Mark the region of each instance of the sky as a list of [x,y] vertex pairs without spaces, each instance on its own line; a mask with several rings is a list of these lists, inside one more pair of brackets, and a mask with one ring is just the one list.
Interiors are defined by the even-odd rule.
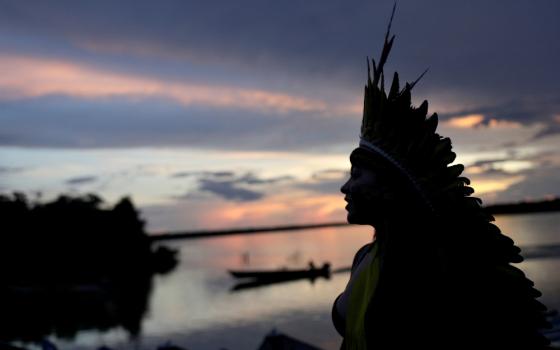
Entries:
[[[98,193],[109,204],[129,195],[140,209],[150,232],[342,221],[345,217],[343,195],[338,191],[348,175],[350,151],[357,146],[367,68],[366,57],[378,57],[393,1],[378,0],[190,1],[104,1],[0,1],[0,193],[23,192],[31,198],[53,199],[60,194]],[[398,71],[402,80],[412,81],[428,67],[429,71],[412,93],[415,106],[428,99],[430,112],[440,115],[439,133],[452,139],[458,162],[464,164],[477,195],[487,204],[549,198],[560,194],[560,48],[560,2],[556,0],[436,1],[399,0],[392,28],[397,37],[385,72]]]

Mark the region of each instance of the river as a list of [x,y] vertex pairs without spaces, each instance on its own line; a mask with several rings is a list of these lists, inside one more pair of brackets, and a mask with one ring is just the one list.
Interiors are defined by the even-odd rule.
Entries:
[[[264,336],[273,329],[327,350],[338,349],[341,339],[332,326],[330,313],[333,300],[343,289],[349,276],[348,272],[333,274],[330,279],[319,278],[313,282],[302,280],[252,289],[232,291],[236,281],[227,273],[228,269],[253,268],[305,267],[311,259],[317,266],[328,261],[334,269],[350,265],[355,251],[371,239],[371,230],[366,227],[349,226],[301,231],[228,236],[191,240],[179,240],[164,243],[180,250],[180,264],[171,274],[155,277],[146,315],[143,320],[141,336],[131,342],[125,330],[115,329],[101,332],[96,330],[81,331],[73,340],[52,339],[61,349],[70,348],[92,349],[104,345],[117,349],[153,349],[168,341],[189,349],[257,349]],[[540,300],[551,308],[560,309],[560,254],[554,246],[560,244],[560,213],[497,216],[497,223],[504,233],[513,238],[518,246],[531,248],[532,257],[518,265],[544,294]]]

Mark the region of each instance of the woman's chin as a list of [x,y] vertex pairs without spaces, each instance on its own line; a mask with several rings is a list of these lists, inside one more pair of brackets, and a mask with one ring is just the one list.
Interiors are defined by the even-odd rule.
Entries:
[[348,212],[347,217],[347,222],[350,224],[362,225],[366,225],[368,224],[368,220],[364,220],[366,219],[362,217],[351,212]]

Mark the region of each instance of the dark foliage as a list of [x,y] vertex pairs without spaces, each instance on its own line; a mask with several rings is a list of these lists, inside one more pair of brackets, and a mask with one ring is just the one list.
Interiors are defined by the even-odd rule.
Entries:
[[142,317],[146,312],[151,288],[151,279],[154,273],[164,273],[173,269],[177,262],[174,251],[163,246],[153,248],[144,230],[144,224],[130,199],[124,198],[111,208],[104,208],[102,199],[92,194],[79,197],[60,196],[57,200],[45,203],[31,203],[24,195],[16,193],[12,195],[0,195],[0,209],[3,227],[0,239],[0,269],[2,276],[0,283],[1,324],[5,325],[0,330],[0,341],[38,341],[50,334],[70,338],[83,329],[108,329],[119,326],[125,328],[132,335],[139,334]]

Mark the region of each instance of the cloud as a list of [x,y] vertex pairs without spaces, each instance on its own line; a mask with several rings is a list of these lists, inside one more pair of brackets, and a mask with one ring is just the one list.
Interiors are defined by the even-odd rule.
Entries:
[[483,105],[468,109],[454,112],[440,114],[444,125],[459,128],[485,127],[496,128],[514,128],[524,125],[531,125],[539,123],[545,126],[534,135],[534,139],[558,133],[560,130],[558,119],[558,113],[560,110],[560,95],[556,96],[524,96],[514,100],[510,100],[504,103],[489,105]]
[[0,175],[3,174],[11,174],[23,172],[25,169],[21,167],[2,166],[0,166]]
[[349,171],[348,170],[336,169],[321,169],[323,170],[315,171],[310,177],[314,180],[339,180],[340,178],[344,178],[348,176],[349,175]]
[[209,193],[230,201],[248,202],[262,199],[266,192],[262,185],[267,185],[267,188],[276,184],[292,181],[293,177],[288,175],[266,178],[260,177],[251,172],[247,172],[240,174],[236,174],[232,171],[195,171],[193,172],[183,172],[175,174],[173,177],[195,177],[197,182],[197,190],[191,191],[184,195],[174,198],[179,199],[200,199],[200,196]]
[[[26,2],[4,1],[0,19],[0,32],[26,37],[35,44],[21,44],[5,39],[4,45],[20,51],[59,51],[66,56],[72,55],[81,60],[88,58],[106,66],[119,66],[124,70],[136,65],[167,77],[176,77],[181,61],[204,67],[212,66],[239,73],[239,80],[259,79],[267,83],[299,86],[298,91],[325,81],[357,92],[365,76],[363,60],[367,54],[377,53],[382,38],[393,1],[336,0],[330,1],[285,1],[271,4],[253,0],[243,0],[243,6],[219,0],[201,2],[179,1],[161,3],[144,0],[126,1],[96,1],[95,6],[68,0],[46,5],[39,1]],[[393,28],[397,35],[394,54],[389,63],[411,78],[428,66],[433,67],[427,79],[434,89],[441,91],[461,91],[460,95],[488,97],[491,101],[498,97],[556,92],[560,76],[554,60],[558,53],[556,16],[560,7],[556,1],[547,1],[537,8],[528,2],[504,9],[502,4],[476,0],[463,4],[447,4],[434,0],[423,1],[403,0],[399,4]],[[58,49],[62,42],[69,48]],[[37,38],[43,39],[41,45],[36,44]]]
[[65,183],[69,185],[80,185],[92,183],[97,181],[99,177],[95,176],[79,176],[81,177],[77,177],[71,178],[66,180]]
[[[248,172],[232,175],[234,172],[189,172],[184,174],[196,178],[196,189],[190,191],[183,195],[174,197],[175,199],[184,200],[202,200],[206,194],[211,194],[226,200],[235,201],[248,202],[262,200],[275,193],[301,193],[301,190],[314,196],[321,195],[338,195],[340,186],[345,182],[348,172],[343,170],[333,169],[323,169],[312,174],[308,178],[298,179],[289,175],[283,175],[272,177],[261,177],[252,172]],[[215,176],[221,174],[227,174],[227,177]]]
[[470,128],[481,125],[481,124],[485,119],[484,115],[478,114],[472,114],[470,115],[454,117],[450,119],[445,121],[444,123],[452,127],[459,128]]
[[[0,80],[0,96],[17,104],[36,104],[36,109],[13,105],[10,111],[0,110],[0,144],[30,147],[125,147],[182,146],[224,148],[303,149],[354,140],[359,124],[361,89],[365,77],[364,57],[377,53],[393,1],[373,2],[359,0],[319,2],[282,2],[272,5],[253,0],[244,0],[244,6],[235,6],[225,1],[156,3],[138,0],[120,2],[96,1],[95,6],[73,1],[63,1],[48,5],[38,2],[3,1],[0,16],[0,46],[4,68]],[[550,126],[550,115],[559,111],[558,83],[560,76],[555,60],[560,48],[555,42],[557,2],[550,2],[538,9],[527,3],[504,10],[503,6],[478,0],[455,6],[431,0],[420,3],[406,0],[400,3],[394,25],[398,38],[387,69],[399,68],[402,80],[413,78],[427,65],[432,67],[419,92],[446,111],[460,111],[449,116],[484,115],[484,122],[507,120],[523,123],[541,122]],[[41,118],[60,128],[40,134],[16,124],[15,117],[29,125]],[[72,128],[65,126],[59,115],[75,114]],[[138,115],[153,113],[157,121],[138,121]],[[540,132],[539,137],[557,132],[554,127]],[[101,114],[110,115],[116,120],[110,126]],[[159,100],[161,105],[147,107],[148,111],[137,110]],[[52,101],[57,98],[66,100],[59,105]],[[225,124],[231,128],[231,135],[226,135]],[[162,101],[172,105],[166,111]]]
[[70,98],[66,96],[45,96],[31,99],[0,102],[0,145],[7,146],[71,148],[164,147],[184,146],[188,147],[236,150],[309,150],[313,148],[323,148],[347,142],[354,139],[359,126],[359,118],[351,119],[330,117],[314,112],[291,112],[278,115],[251,110],[231,108],[213,108],[197,106],[186,107],[165,99],[155,98],[143,99],[107,97],[95,100]]
[[487,167],[487,166],[491,167],[497,163],[499,163],[510,160],[512,158],[494,158],[490,159],[484,159],[478,160],[468,165],[468,167]]
[[476,171],[471,172],[467,172],[467,174],[474,174],[478,176],[484,176],[485,179],[494,178],[501,178],[509,176],[516,174],[515,173],[502,169],[491,167],[485,167],[481,169]]
[[560,134],[560,126],[557,120],[555,119],[556,124],[553,124],[547,125],[541,130],[535,134],[533,139],[538,139],[554,135],[556,135]]
[[153,232],[201,229],[219,229],[239,227],[247,227],[318,223],[343,221],[346,215],[344,208],[345,203],[340,195],[317,195],[311,196],[307,193],[283,192],[272,194],[259,200],[241,203],[234,201],[229,201],[217,196],[205,200],[189,201],[182,201],[141,207],[142,212],[148,219],[148,231]]
[[294,178],[291,176],[282,176],[267,178],[263,178],[257,177],[254,173],[248,172],[239,178],[233,181],[236,183],[243,184],[254,185],[273,184],[292,180]]
[[94,98],[114,96],[151,97],[164,97],[185,106],[194,105],[235,108],[254,109],[273,112],[300,111],[323,111],[327,108],[324,102],[278,92],[232,86],[169,82],[138,76],[101,70],[68,61],[60,61],[34,58],[23,56],[0,55],[0,66],[11,67],[0,77],[0,87],[9,93],[9,98],[24,98],[46,96],[55,94],[85,98]]
[[323,169],[313,173],[310,178],[297,183],[297,187],[304,190],[322,194],[339,195],[341,186],[347,181],[350,171],[338,169]]
[[243,202],[259,200],[259,199],[263,198],[264,194],[256,191],[247,189],[246,188],[236,187],[235,182],[227,181],[219,181],[207,179],[201,179],[199,183],[199,191],[209,192],[225,199],[230,200]]
[[470,166],[466,174],[473,180],[473,186],[477,193],[483,193],[484,200],[490,203],[513,202],[525,199],[537,200],[550,196],[560,196],[560,187],[557,179],[557,175],[560,168],[560,158],[557,151],[544,151],[534,154],[513,154],[509,157],[481,160],[472,164],[478,167],[473,173]]
[[214,172],[208,171],[187,171],[185,172],[178,172],[171,175],[171,178],[180,178],[191,177],[200,176],[207,177],[205,176],[212,177],[232,177],[234,176],[234,172],[230,171],[212,171]]
[[[338,152],[356,141],[360,120],[366,55],[377,57],[393,1],[338,0],[282,1],[273,4],[255,0],[244,0],[241,4],[222,0],[157,2],[141,0],[81,2],[65,0],[55,2],[0,0],[0,146],[75,148],[181,148],[238,151]],[[402,81],[414,79],[428,65],[431,70],[414,92],[414,99],[428,99],[442,121],[478,115],[465,125],[479,130],[453,128],[455,146],[496,151],[504,145],[526,147],[530,137],[555,141],[549,135],[557,134],[560,105],[560,70],[556,69],[560,43],[557,39],[559,1],[547,0],[536,6],[529,2],[504,7],[502,3],[479,0],[456,2],[401,0],[393,27],[397,37],[387,68],[387,75],[397,68]],[[309,179],[273,182],[272,178],[240,179],[244,174],[236,173],[221,177],[204,174],[211,181],[232,181],[223,192],[243,189],[268,196],[262,187],[276,185],[324,193],[338,191],[343,175],[323,173]],[[173,178],[197,181],[199,176],[182,172]],[[486,173],[509,170],[492,165],[480,165]],[[222,198],[208,190],[205,195]]]
[[524,172],[524,178],[508,187],[506,190],[496,193],[494,202],[515,202],[523,199],[540,200],[552,196],[560,196],[560,179],[558,175],[560,172],[560,167],[555,166],[553,167],[538,167]]

